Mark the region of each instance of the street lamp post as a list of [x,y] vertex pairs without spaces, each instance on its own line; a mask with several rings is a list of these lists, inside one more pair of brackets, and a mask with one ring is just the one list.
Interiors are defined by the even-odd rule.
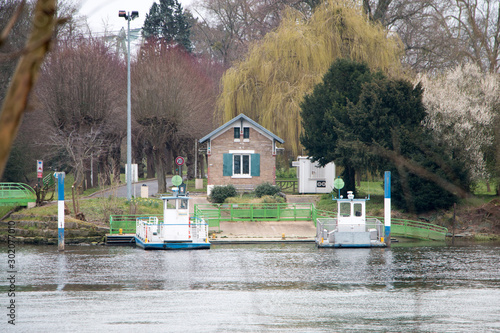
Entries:
[[126,11],[120,10],[119,13],[119,17],[123,17],[127,20],[128,24],[127,37],[128,48],[127,55],[127,172],[126,176],[127,180],[127,200],[131,201],[131,190],[132,188],[131,183],[132,179],[131,160],[131,84],[130,61],[130,21],[138,17],[139,15],[138,11],[133,11],[127,14]]

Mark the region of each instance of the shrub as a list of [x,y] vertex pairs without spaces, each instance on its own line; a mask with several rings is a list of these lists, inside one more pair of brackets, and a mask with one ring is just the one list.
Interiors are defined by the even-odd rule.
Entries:
[[266,196],[268,195],[261,197],[261,202],[264,203],[284,203],[285,201],[285,199],[279,196]]
[[255,195],[260,198],[261,197],[265,195],[272,196],[276,195],[277,194],[281,191],[279,187],[273,185],[267,182],[259,185],[255,188]]
[[237,196],[237,192],[235,187],[232,185],[227,185],[225,186],[216,186],[213,188],[209,197],[210,202],[215,203],[223,203],[227,197],[233,197]]

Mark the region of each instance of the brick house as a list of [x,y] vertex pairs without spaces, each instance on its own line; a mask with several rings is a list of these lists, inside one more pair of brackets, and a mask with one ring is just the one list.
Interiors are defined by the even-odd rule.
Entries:
[[268,182],[275,185],[276,143],[284,143],[284,140],[275,135],[245,115],[240,114],[199,140],[200,144],[207,143],[208,182],[207,195],[215,185],[231,185],[241,190],[251,190],[261,183]]

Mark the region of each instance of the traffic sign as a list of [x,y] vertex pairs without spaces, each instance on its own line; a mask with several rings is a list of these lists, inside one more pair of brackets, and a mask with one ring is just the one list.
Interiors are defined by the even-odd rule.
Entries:
[[37,177],[39,178],[43,178],[43,161],[41,160],[37,160]]
[[175,158],[175,161],[176,165],[181,166],[183,165],[185,161],[183,157],[179,156]]

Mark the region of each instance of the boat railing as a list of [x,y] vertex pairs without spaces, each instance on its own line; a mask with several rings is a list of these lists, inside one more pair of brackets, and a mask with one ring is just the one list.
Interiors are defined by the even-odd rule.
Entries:
[[160,230],[168,230],[168,228],[172,228],[182,226],[188,226],[191,239],[208,239],[208,225],[203,219],[195,218],[191,220],[189,224],[186,223],[176,224],[159,223],[157,219],[155,223],[153,218],[151,221],[145,218],[139,219],[138,217],[137,221],[137,225],[136,229],[139,236],[146,237],[146,235],[156,235],[162,231]]
[[[317,239],[327,239],[328,235],[332,232],[339,230],[339,226],[338,222],[336,218],[317,218],[317,231],[316,235]],[[382,222],[375,218],[367,218],[365,224],[341,224],[343,230],[349,230],[350,228],[355,229],[359,231],[360,226],[364,226],[361,231],[367,232],[371,232],[376,231],[378,236],[383,235],[383,230],[384,226]]]

